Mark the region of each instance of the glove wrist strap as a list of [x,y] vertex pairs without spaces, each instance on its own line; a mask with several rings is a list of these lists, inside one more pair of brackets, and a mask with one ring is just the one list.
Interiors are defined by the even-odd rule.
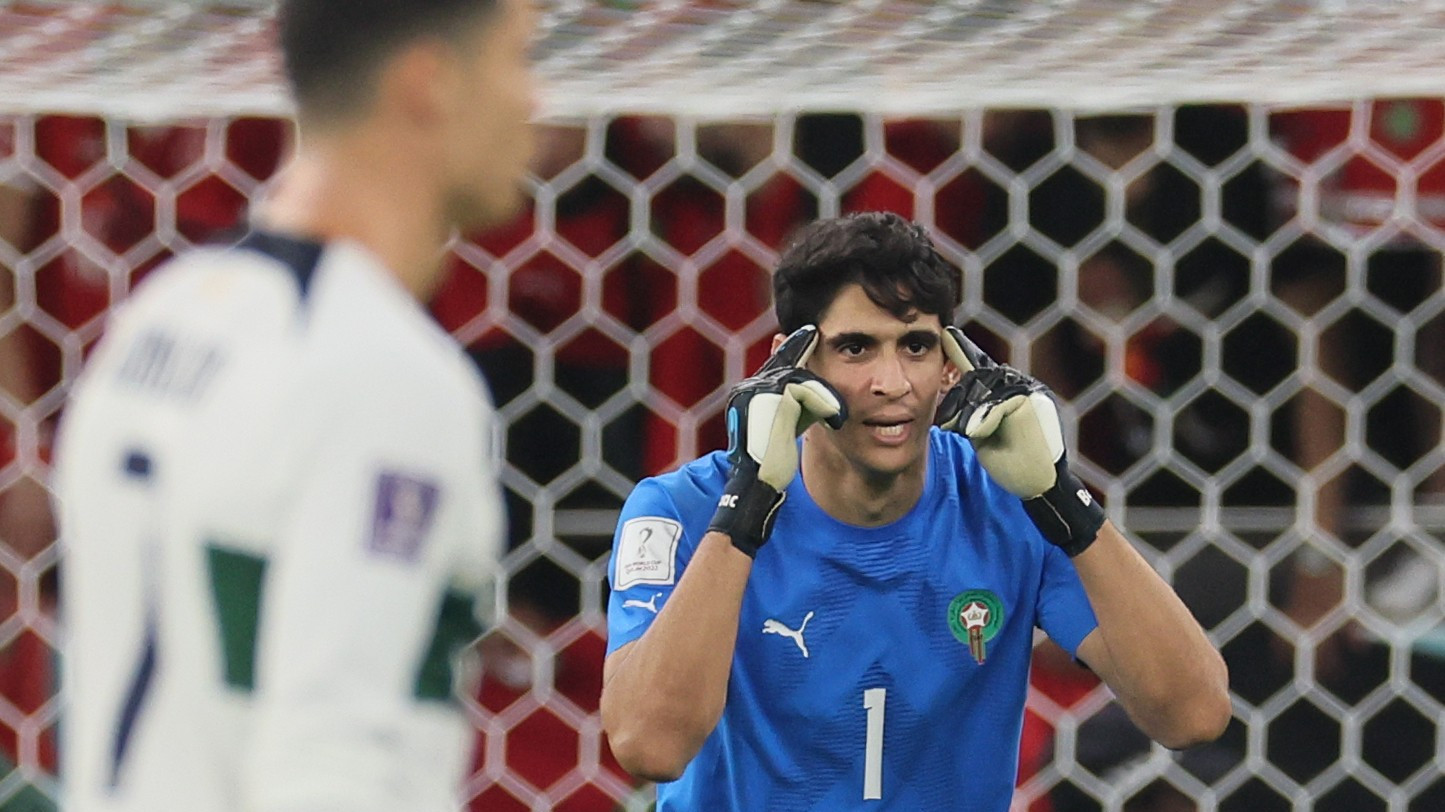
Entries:
[[1104,510],[1077,477],[1068,470],[1065,459],[1061,458],[1056,464],[1056,481],[1053,487],[1039,496],[1023,501],[1023,506],[1046,540],[1060,547],[1070,557],[1078,556],[1093,543],[1105,519]]
[[736,470],[726,486],[707,530],[726,534],[737,549],[755,558],[758,550],[770,536],[777,511],[787,495],[756,478],[756,471]]

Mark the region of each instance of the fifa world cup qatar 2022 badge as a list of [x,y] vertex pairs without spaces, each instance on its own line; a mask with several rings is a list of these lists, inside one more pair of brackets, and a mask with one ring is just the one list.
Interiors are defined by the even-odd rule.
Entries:
[[953,598],[948,607],[948,623],[951,631],[958,640],[967,644],[976,662],[982,666],[986,658],[986,644],[996,636],[1004,621],[1004,612],[1002,603],[996,594],[988,590],[972,589],[962,592]]

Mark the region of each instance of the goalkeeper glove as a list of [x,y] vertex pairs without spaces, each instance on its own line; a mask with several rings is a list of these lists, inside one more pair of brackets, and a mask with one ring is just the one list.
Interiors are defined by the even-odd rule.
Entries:
[[797,474],[799,463],[797,437],[812,424],[819,421],[836,430],[846,421],[846,408],[839,393],[816,375],[802,368],[818,343],[818,329],[809,324],[792,333],[755,374],[732,387],[726,413],[729,442],[728,456],[732,464],[731,474],[708,530],[728,534],[734,546],[753,557],[768,538],[777,512],[785,497],[786,488]]
[[939,426],[962,434],[970,440],[984,468],[1002,487],[1022,499],[1025,510],[1047,540],[1063,549],[1072,558],[1092,544],[1105,518],[1103,509],[1068,467],[1060,419],[1049,389],[1044,384],[1012,367],[995,363],[956,327],[947,326],[942,340],[945,353],[963,373],[960,382],[943,397],[934,421]]

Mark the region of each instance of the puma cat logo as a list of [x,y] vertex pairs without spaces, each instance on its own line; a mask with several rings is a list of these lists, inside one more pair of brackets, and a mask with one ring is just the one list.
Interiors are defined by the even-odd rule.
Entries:
[[795,631],[776,619],[766,619],[762,630],[763,634],[777,634],[792,639],[797,645],[805,658],[810,658],[809,651],[804,640],[804,631],[807,624],[814,615],[814,611],[809,611],[804,618],[800,627]]
[[632,599],[625,600],[622,606],[626,608],[634,607],[647,609],[654,614],[658,614],[658,610],[655,604],[655,602],[660,593],[654,593],[649,600],[645,602],[640,600]]

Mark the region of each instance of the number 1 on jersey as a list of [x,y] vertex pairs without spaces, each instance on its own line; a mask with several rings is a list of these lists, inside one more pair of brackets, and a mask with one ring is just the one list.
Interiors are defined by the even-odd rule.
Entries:
[[867,712],[864,769],[863,800],[881,800],[883,734],[887,688],[870,688],[863,692],[863,705]]

